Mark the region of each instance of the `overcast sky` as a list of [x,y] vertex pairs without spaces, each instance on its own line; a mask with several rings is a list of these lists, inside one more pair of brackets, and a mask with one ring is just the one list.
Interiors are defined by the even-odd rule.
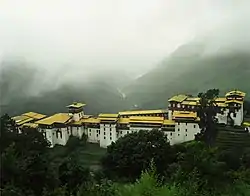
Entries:
[[144,72],[158,63],[179,45],[187,42],[198,36],[204,35],[224,25],[229,25],[234,20],[244,19],[243,26],[249,26],[250,0],[0,0],[0,57],[12,55],[22,56],[43,66],[49,69],[57,69],[63,65],[71,65],[71,69],[85,71],[94,70],[98,68],[109,70],[121,70],[130,71],[137,74]]

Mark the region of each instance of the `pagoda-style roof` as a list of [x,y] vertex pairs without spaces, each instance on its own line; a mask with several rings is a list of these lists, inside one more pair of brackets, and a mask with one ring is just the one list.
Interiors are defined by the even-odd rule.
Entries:
[[245,97],[246,95],[247,94],[243,92],[238,90],[234,90],[232,91],[231,91],[225,94],[227,95],[225,95],[226,97],[231,96],[236,96]]
[[85,106],[87,104],[76,102],[72,103],[73,104],[66,106],[69,108],[77,108],[77,109]]

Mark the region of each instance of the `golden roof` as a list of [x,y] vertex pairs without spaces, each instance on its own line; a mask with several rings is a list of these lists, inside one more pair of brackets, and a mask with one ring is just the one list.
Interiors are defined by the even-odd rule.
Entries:
[[185,105],[189,105],[194,106],[199,105],[199,102],[197,101],[186,101],[186,100],[181,103],[181,104]]
[[118,118],[119,114],[110,114],[106,113],[102,113],[97,116],[100,118]]
[[104,118],[99,118],[100,121],[117,121],[117,118],[106,118],[102,117]]
[[150,116],[132,116],[128,118],[130,119],[128,120],[132,121],[136,120],[143,121],[163,121],[164,119],[164,117],[160,117]]
[[225,102],[227,99],[224,97],[218,97],[220,98],[216,98],[215,101],[216,102]]
[[244,122],[243,125],[249,127],[250,127],[250,122]]
[[73,121],[69,124],[74,125],[82,125],[82,121],[81,120],[79,121]]
[[94,115],[83,115],[82,119],[83,117],[84,119],[92,117]]
[[182,111],[174,111],[173,113],[173,117],[174,119],[177,118],[197,118],[197,112]]
[[228,103],[226,104],[230,103],[234,103],[243,104],[243,101],[236,100],[232,99],[234,100],[228,100],[224,103]]
[[36,120],[41,119],[47,116],[45,115],[34,112],[28,112],[23,114],[22,115],[22,116],[26,116],[30,117],[34,119],[38,119]]
[[52,125],[54,123],[59,123],[63,124],[67,122],[67,121],[71,119],[71,115],[70,117],[67,113],[58,113],[44,119],[40,120],[35,123],[39,124],[48,125]]
[[92,123],[96,124],[100,123],[100,120],[97,118],[88,118],[86,119],[85,119],[80,120],[84,123]]
[[182,102],[189,97],[187,95],[183,95],[181,94],[179,95],[174,96],[167,101],[172,102]]
[[119,119],[118,123],[121,124],[128,124],[130,122],[129,118],[119,118]]
[[160,117],[144,116],[131,116],[129,119],[130,123],[154,123],[159,124],[163,123],[164,117]]
[[24,125],[22,124],[27,123],[35,119],[31,118],[29,118],[29,117],[25,119],[20,121],[16,121],[17,125]]
[[175,121],[167,119],[166,118],[163,122],[164,125],[175,125]]
[[221,102],[215,104],[219,107],[225,107],[229,106],[225,103],[219,103]]
[[231,91],[225,94],[227,95],[225,95],[226,97],[231,96],[236,96],[245,97],[246,95],[247,94],[243,92],[238,90],[233,90],[235,91]]
[[130,123],[136,123],[145,124],[143,123],[148,124],[161,124],[164,122],[162,121],[148,121],[142,120],[144,121],[136,120],[132,120],[134,121],[130,121]]
[[25,123],[21,126],[24,127],[37,128],[38,126],[38,124],[34,123]]
[[134,111],[127,111],[119,112],[119,115],[135,115],[150,114],[160,114],[168,112],[165,110],[136,110]]
[[80,108],[86,105],[86,104],[75,102],[73,103],[72,104],[67,106],[69,108]]
[[198,97],[189,97],[185,100],[188,101],[194,101],[199,102],[200,98]]
[[31,118],[27,116],[25,116],[19,115],[21,116],[16,116],[11,118],[17,122],[18,122]]

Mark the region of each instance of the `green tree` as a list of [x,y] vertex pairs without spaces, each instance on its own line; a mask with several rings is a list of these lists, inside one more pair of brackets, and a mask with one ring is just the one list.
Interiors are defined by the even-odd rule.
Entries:
[[71,156],[66,158],[63,163],[59,166],[59,179],[61,183],[61,186],[65,186],[70,192],[75,193],[80,186],[82,187],[86,187],[89,181],[91,181],[91,177],[90,170],[87,168],[82,167],[78,162],[77,159],[77,155],[73,155]]
[[0,122],[0,149],[1,153],[7,148],[11,145],[16,137],[17,133],[18,135],[18,130],[15,124],[14,120],[13,120],[6,114],[2,116],[1,115]]
[[14,186],[21,190],[27,194],[27,191],[32,191],[36,195],[41,195],[43,188],[48,186],[52,186],[53,182],[53,178],[50,174],[45,154],[49,145],[48,141],[44,137],[38,130],[34,129],[23,129],[21,133],[17,133],[17,128],[14,122],[6,115],[1,118],[1,137],[1,141],[4,141],[3,149],[1,149],[1,165],[0,163],[1,171],[1,189],[8,185],[9,186]]
[[114,176],[128,179],[133,180],[140,176],[141,172],[146,169],[147,169],[151,161],[153,160],[156,166],[157,173],[163,174],[167,169],[169,164],[174,160],[174,156],[170,145],[167,137],[163,132],[158,130],[146,131],[141,131],[129,134],[119,139],[114,143],[108,146],[106,154],[102,161],[102,165],[105,173],[106,173],[110,176]]
[[193,141],[193,142],[185,144],[185,150],[179,153],[177,158],[177,162],[173,164],[171,170],[173,173],[172,178],[173,176],[173,181],[182,183],[186,184],[190,182],[197,184],[200,190],[203,189],[210,189],[217,188],[224,184],[225,185],[228,179],[226,175],[227,168],[225,162],[219,161],[219,152],[217,148],[209,147],[202,142]]
[[246,100],[244,102],[244,111],[245,115],[250,116],[250,101]]
[[217,131],[216,130],[216,121],[215,117],[217,112],[218,112],[218,108],[215,102],[215,100],[218,96],[219,94],[219,90],[217,89],[211,89],[204,93],[199,93],[198,97],[200,98],[200,102],[199,100],[200,105],[198,111],[197,111],[200,118],[200,120],[199,125],[201,129],[201,133],[197,135],[196,139],[204,141],[207,145],[211,146],[214,142],[216,135]]

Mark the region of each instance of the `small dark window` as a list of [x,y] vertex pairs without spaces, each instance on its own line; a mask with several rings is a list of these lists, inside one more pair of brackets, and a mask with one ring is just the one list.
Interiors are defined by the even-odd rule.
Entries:
[[186,131],[187,133],[187,128]]
[[180,136],[180,134],[177,135]]
[[194,125],[194,128],[196,128],[196,125]]
[[110,140],[112,140],[112,137],[110,137]]
[[186,135],[187,137],[187,134]]
[[179,131],[180,131],[179,127],[178,130]]
[[106,139],[105,135],[104,138],[105,139]]
[[172,132],[170,134],[172,137]]
[[96,137],[98,137],[98,134],[96,134]]
[[236,117],[236,113],[234,113],[234,117]]
[[106,132],[104,132],[104,135],[106,135]]

